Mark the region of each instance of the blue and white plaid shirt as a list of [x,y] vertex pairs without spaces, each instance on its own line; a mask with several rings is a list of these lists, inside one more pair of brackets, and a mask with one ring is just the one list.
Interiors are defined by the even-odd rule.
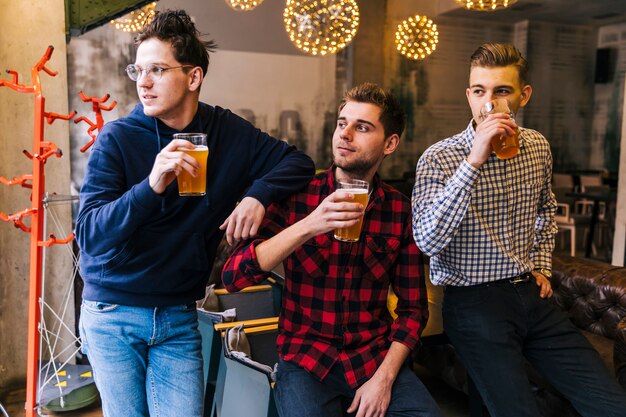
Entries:
[[435,285],[469,286],[516,276],[538,268],[551,269],[551,255],[557,230],[554,218],[557,203],[551,190],[552,160],[549,144],[541,134],[533,130],[520,128],[520,154],[510,160],[499,160],[493,153],[479,171],[466,161],[476,134],[471,122],[465,131],[435,144],[426,150],[418,162],[412,199],[414,239],[421,251],[431,257],[430,278]]

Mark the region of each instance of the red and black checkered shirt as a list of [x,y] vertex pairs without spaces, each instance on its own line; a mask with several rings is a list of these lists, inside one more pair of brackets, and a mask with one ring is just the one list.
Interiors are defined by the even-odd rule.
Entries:
[[[285,272],[285,281],[277,342],[281,359],[296,363],[322,380],[337,361],[342,365],[348,382],[354,389],[371,378],[383,360],[392,341],[398,341],[411,349],[415,347],[428,318],[427,299],[423,270],[423,257],[412,238],[410,202],[396,190],[381,181],[377,175],[373,182],[373,190],[366,209],[362,233],[359,241],[355,243],[340,242],[333,238],[333,231],[320,235],[306,242],[283,261]],[[304,191],[268,208],[257,239],[240,243],[225,265],[222,278],[227,289],[232,292],[263,281],[267,274],[258,267],[254,246],[307,216],[330,194],[335,191],[333,168],[315,177]],[[398,297],[397,319],[393,320],[387,308],[387,295],[390,286]]]

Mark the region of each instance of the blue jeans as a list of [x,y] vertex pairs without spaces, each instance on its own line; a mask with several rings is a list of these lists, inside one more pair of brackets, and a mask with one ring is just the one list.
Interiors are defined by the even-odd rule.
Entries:
[[195,304],[158,308],[125,306],[84,300],[81,307],[80,330],[83,351],[88,357],[93,368],[95,382],[102,399],[104,417],[201,417],[203,412],[203,374],[200,337]]
[[[342,366],[337,362],[323,381],[321,381],[296,364],[279,359],[277,373],[277,380],[275,388],[275,397],[279,415],[283,417],[332,417],[355,416],[345,412],[353,400],[356,390],[350,388],[345,379]],[[401,369],[393,386],[389,407],[385,417],[442,417],[441,412],[429,392],[409,367],[405,365]]]
[[444,329],[479,391],[492,417],[538,417],[540,413],[527,376],[525,358],[555,388],[563,394],[580,414],[586,417],[626,417],[626,394],[611,376],[595,350],[564,313],[548,300],[540,298],[538,285],[532,280],[525,283],[512,284],[507,282],[469,287],[446,287],[443,307]]

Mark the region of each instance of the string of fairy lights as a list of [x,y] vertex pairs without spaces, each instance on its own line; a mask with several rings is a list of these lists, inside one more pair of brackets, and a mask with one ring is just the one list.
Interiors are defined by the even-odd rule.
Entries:
[[356,34],[359,24],[359,9],[355,0],[343,0],[339,1],[327,0],[287,0],[283,15],[285,28],[291,42],[299,49],[306,53],[313,55],[320,55],[333,54],[345,48],[352,40]]
[[156,12],[156,2],[153,2],[146,5],[141,8],[131,12],[121,18],[112,20],[110,22],[115,28],[124,32],[137,32],[148,22],[152,19]]
[[[285,29],[290,40],[296,48],[310,55],[321,55],[334,54],[345,48],[356,36],[360,21],[359,8],[356,0],[286,0],[283,16]],[[407,18],[398,25],[395,34],[395,44],[397,51],[405,57],[412,60],[421,60],[429,56],[436,50],[439,39],[438,27],[428,16],[416,15]],[[155,13],[156,2],[153,2],[119,19],[110,21],[117,29],[127,32],[136,32],[152,19]],[[519,0],[455,0],[456,3],[469,10],[487,12],[506,8]],[[265,0],[224,0],[234,10],[244,12],[252,11]]]

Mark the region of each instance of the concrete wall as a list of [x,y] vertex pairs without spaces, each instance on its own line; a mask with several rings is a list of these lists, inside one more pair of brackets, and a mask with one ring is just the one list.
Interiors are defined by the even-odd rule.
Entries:
[[590,164],[592,168],[605,168],[614,172],[618,170],[619,162],[620,139],[623,135],[621,128],[624,120],[622,114],[624,98],[624,89],[626,70],[626,23],[603,27],[599,29],[597,39],[597,48],[611,48],[608,78],[605,83],[596,83],[594,87],[594,102],[593,129],[591,138],[592,152]]
[[[526,55],[530,63],[530,82],[535,90],[529,106],[516,117],[526,127],[540,130],[552,143],[556,171],[594,168],[598,163],[590,155],[600,153],[600,165],[605,165],[602,157],[606,151],[602,147],[608,135],[617,135],[614,128],[605,135],[604,130],[614,124],[594,114],[594,74],[596,39],[596,30],[590,26],[560,24],[537,21],[523,21],[513,24],[495,19],[489,21],[462,17],[439,15],[449,9],[444,2],[388,0],[361,4],[365,20],[369,16],[378,16],[378,24],[361,28],[353,46],[354,51],[351,69],[353,82],[368,80],[381,82],[400,98],[408,114],[408,124],[399,150],[385,161],[381,169],[384,176],[395,178],[413,170],[418,157],[428,146],[465,128],[471,117],[465,95],[469,57],[479,44],[489,41],[513,43]],[[439,26],[439,43],[436,50],[431,56],[419,61],[408,60],[396,52],[393,35],[398,24],[403,20],[416,14],[427,15]],[[621,82],[617,76],[611,87],[605,87],[614,99],[601,101],[606,114],[608,108],[613,116],[610,120],[618,120],[620,113]],[[384,35],[381,48],[372,47],[374,34],[380,36],[381,30]],[[595,137],[602,136],[592,141],[592,122],[597,124]],[[380,27],[383,15],[385,24]],[[617,154],[614,149],[607,154]]]
[[[64,0],[24,0],[20,1],[0,0],[0,66],[2,70],[9,68],[19,71],[21,83],[27,84],[31,82],[30,69],[42,56],[49,44],[56,48],[47,67],[60,73],[57,77],[51,77],[42,72],[41,76],[47,111],[63,114],[67,112],[66,54],[64,28]],[[9,223],[0,222],[0,341],[0,388],[4,388],[23,379],[26,370],[28,281],[29,275],[29,235],[15,228]],[[34,124],[33,115],[33,95],[16,92],[6,87],[0,87],[0,175],[11,178],[31,171],[31,162],[21,154],[22,149],[32,150]],[[55,248],[50,251],[46,261],[48,278],[46,292],[48,300],[59,300],[71,273],[71,263],[65,255],[64,248]],[[59,159],[51,158],[46,165],[47,190],[63,194],[69,193],[69,157]],[[29,190],[18,187],[10,187],[0,184],[0,211],[9,214],[30,207]],[[52,126],[46,125],[46,139],[55,142],[61,149],[69,150],[68,122],[56,121]],[[69,231],[70,210],[68,206],[61,208],[60,218]],[[68,326],[73,327],[73,316],[65,318]],[[1,77],[6,80],[7,74],[3,71]]]
[[[283,2],[267,1],[251,12],[240,12],[230,9],[223,0],[201,3],[189,0],[163,0],[158,3],[157,9],[184,9],[190,14],[200,32],[215,40],[219,46],[218,51],[211,55],[210,66],[201,91],[200,101],[227,108],[247,119],[263,130],[294,145],[310,154],[320,168],[330,164],[327,150],[330,146],[330,132],[335,122],[336,97],[335,84],[336,56],[314,57],[303,53],[290,43],[282,21]],[[107,93],[119,103],[113,111],[102,113],[106,122],[127,114],[138,101],[135,85],[126,75],[123,68],[136,60],[132,34],[117,31],[110,25],[104,25],[82,36],[72,39],[68,47],[70,106],[83,111],[88,110],[76,95],[81,89],[90,95],[101,96]],[[71,125],[72,157],[72,185],[77,191],[82,183],[85,166],[89,153],[82,153],[78,150],[88,139],[83,125]]]

